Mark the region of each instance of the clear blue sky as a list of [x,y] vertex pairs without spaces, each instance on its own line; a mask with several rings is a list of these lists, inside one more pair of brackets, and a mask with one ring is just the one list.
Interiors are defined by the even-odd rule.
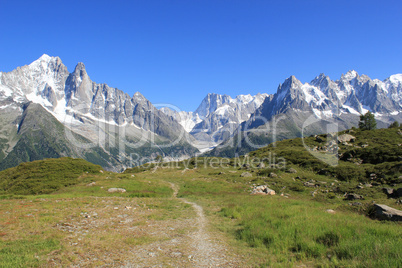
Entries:
[[54,56],[59,56],[71,73],[77,62],[84,62],[88,73],[93,81],[118,88],[130,94],[139,91],[152,102],[173,104],[184,110],[194,111],[207,93],[212,92],[234,96],[239,94],[274,93],[281,82],[292,74],[303,82],[309,82],[317,75],[323,72],[335,80],[351,69],[374,78],[384,79],[390,75],[402,72],[402,1],[322,1],[297,0],[293,1],[224,0],[98,1],[12,1],[0,0],[0,71],[10,71],[16,67],[31,63],[45,53]]

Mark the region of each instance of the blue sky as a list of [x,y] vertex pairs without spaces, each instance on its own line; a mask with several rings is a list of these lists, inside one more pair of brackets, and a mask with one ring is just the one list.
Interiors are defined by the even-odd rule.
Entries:
[[154,104],[166,103],[175,105],[183,110],[194,111],[208,92],[212,92],[234,96],[240,94],[275,93],[278,85],[292,74],[303,82],[309,82],[318,74],[325,73],[335,80],[350,69],[382,80],[395,73],[402,73],[402,1],[286,1],[230,0],[96,1],[0,1],[1,38],[0,43],[0,71],[10,71],[19,66],[31,63],[45,53],[54,56],[59,56],[71,73],[77,62],[84,62],[88,73],[93,81],[118,88],[132,95],[138,90]]

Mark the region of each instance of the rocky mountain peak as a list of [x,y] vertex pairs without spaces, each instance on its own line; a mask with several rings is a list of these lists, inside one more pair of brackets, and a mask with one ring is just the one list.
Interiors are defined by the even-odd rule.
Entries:
[[341,79],[341,80],[345,80],[350,81],[354,79],[359,77],[358,73],[354,70],[349,70],[346,74],[342,74]]
[[294,88],[302,86],[302,83],[293,75],[291,76],[287,79],[284,81],[283,86],[285,86],[287,88]]
[[133,99],[134,100],[137,102],[140,102],[147,101],[145,97],[139,92],[137,91],[135,94],[134,92]]
[[87,74],[86,71],[84,63],[80,62],[76,65],[74,72],[74,74],[81,76],[84,76],[82,75]]
[[67,71],[67,67],[64,65],[59,57],[52,57],[46,54],[43,54],[40,58],[31,63],[28,68],[33,71],[36,72],[46,73],[51,72],[58,72],[62,71],[66,73],[68,73]]
[[53,58],[52,57],[46,54],[44,54],[38,59],[41,61],[49,61]]
[[214,112],[219,106],[225,103],[229,103],[231,99],[231,97],[227,95],[222,95],[214,93],[208,93],[208,94],[203,100],[200,105],[196,110],[195,113],[197,114],[202,118],[206,117],[210,114]]
[[313,79],[310,83],[311,85],[323,88],[326,87],[327,87],[331,80],[330,79],[330,78],[323,73],[321,73],[321,74]]
[[303,85],[296,77],[292,75],[288,78],[281,84],[279,86],[277,92],[277,100],[280,102],[290,91],[299,90],[301,89]]

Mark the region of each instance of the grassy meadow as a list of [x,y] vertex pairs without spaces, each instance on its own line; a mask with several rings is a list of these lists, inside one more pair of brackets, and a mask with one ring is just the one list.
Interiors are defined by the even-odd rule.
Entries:
[[[241,258],[248,267],[402,267],[402,226],[400,222],[379,221],[369,217],[370,208],[374,202],[388,205],[401,211],[401,203],[382,192],[382,187],[401,188],[402,163],[400,159],[402,138],[394,128],[367,132],[356,131],[351,134],[357,137],[352,146],[341,144],[339,150],[340,159],[338,165],[334,167],[318,160],[304,148],[301,139],[287,140],[256,151],[238,159],[196,158],[177,163],[155,163],[129,169],[122,173],[111,173],[85,161],[68,158],[55,159],[25,163],[15,168],[0,172],[0,267],[47,267],[80,265],[92,267],[124,265],[132,253],[152,244],[158,245],[182,237],[194,231],[192,220],[197,216],[191,205],[179,201],[183,198],[202,206],[208,220],[208,230],[227,243],[232,253]],[[251,190],[258,185],[267,185],[277,193],[273,196],[251,195]],[[364,199],[352,201],[344,200],[345,192],[362,195]],[[322,146],[314,136],[303,140],[309,147]],[[113,187],[126,189],[125,193],[110,193],[106,190]],[[177,198],[173,197],[172,183],[179,188]],[[266,160],[274,156],[281,164],[270,163]],[[249,162],[263,158],[264,165]]]

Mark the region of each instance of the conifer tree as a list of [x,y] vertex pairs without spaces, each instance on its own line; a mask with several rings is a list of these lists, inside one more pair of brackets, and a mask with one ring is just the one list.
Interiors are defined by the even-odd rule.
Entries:
[[369,111],[365,114],[360,116],[359,127],[362,130],[371,130],[376,129],[376,125],[377,125],[374,114],[373,114]]

